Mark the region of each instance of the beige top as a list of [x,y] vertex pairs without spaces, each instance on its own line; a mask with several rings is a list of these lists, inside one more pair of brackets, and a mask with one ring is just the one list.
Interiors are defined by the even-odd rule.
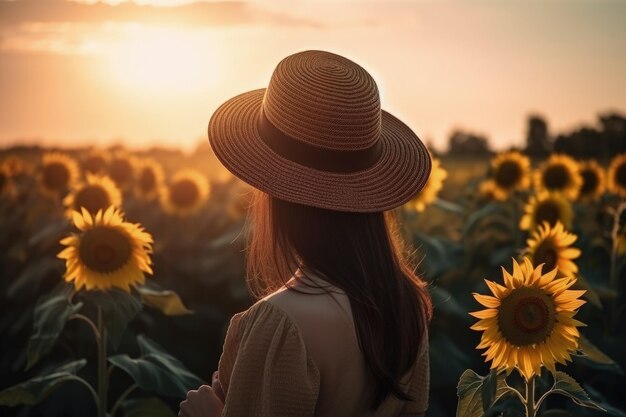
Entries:
[[409,393],[416,401],[406,403],[391,394],[373,414],[367,409],[373,395],[374,380],[367,368],[364,357],[359,348],[348,298],[342,290],[319,278],[313,280],[319,284],[328,285],[333,294],[325,294],[320,290],[308,288],[302,284],[303,277],[295,281],[296,288],[310,294],[301,294],[284,288],[258,301],[247,310],[234,315],[230,322],[218,368],[220,381],[227,398],[222,416],[296,417],[359,416],[377,417],[407,415],[420,415],[428,408],[429,368],[427,337],[414,365],[401,380],[403,388],[409,387]]

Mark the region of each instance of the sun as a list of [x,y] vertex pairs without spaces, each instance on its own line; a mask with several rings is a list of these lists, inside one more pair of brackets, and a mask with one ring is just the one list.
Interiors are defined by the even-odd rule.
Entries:
[[138,25],[128,28],[127,36],[112,48],[109,54],[110,69],[115,79],[126,87],[143,92],[166,93],[186,92],[195,91],[199,88],[210,86],[217,82],[218,74],[218,67],[214,49],[206,39],[202,32],[175,27],[161,28]]

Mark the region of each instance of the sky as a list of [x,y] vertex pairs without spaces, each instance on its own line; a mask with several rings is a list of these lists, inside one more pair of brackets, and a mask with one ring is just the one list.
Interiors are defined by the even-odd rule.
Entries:
[[206,139],[206,127],[213,110],[235,94],[266,86],[276,64],[285,56],[306,49],[321,49],[343,55],[363,66],[376,79],[384,109],[396,115],[435,148],[445,149],[450,132],[460,129],[487,136],[496,149],[523,144],[527,118],[531,113],[545,116],[554,134],[596,123],[598,113],[611,111],[626,112],[626,0],[460,0],[438,1],[279,0],[190,2],[185,0],[89,1],[46,0],[0,0],[0,145],[33,144],[68,146],[123,144],[135,148],[150,146],[180,147],[189,151]]

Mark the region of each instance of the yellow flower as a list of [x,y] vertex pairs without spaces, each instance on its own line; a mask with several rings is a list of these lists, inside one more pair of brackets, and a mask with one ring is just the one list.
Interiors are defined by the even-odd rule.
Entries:
[[42,160],[42,167],[40,181],[44,194],[55,197],[63,193],[74,185],[78,178],[79,174],[78,165],[74,159],[62,153],[54,152],[44,154]]
[[108,166],[108,172],[110,177],[122,191],[128,190],[134,181],[136,160],[131,156],[123,152],[118,152],[110,159]]
[[150,254],[152,250],[152,237],[139,225],[125,222],[118,210],[111,206],[105,211],[99,211],[94,217],[84,208],[81,213],[74,211],[73,218],[74,224],[81,232],[63,239],[59,242],[66,247],[57,256],[65,260],[66,266],[65,281],[74,283],[75,289],[79,290],[84,287],[88,290],[108,290],[114,287],[130,292],[132,286],[145,282],[145,273],[152,274]]
[[532,263],[536,266],[544,263],[544,269],[550,271],[557,267],[559,272],[565,276],[573,276],[578,272],[578,268],[576,264],[573,260],[579,257],[581,252],[578,248],[571,247],[577,239],[576,235],[566,231],[561,223],[557,221],[556,225],[552,227],[546,222],[538,226],[527,241],[527,254]]
[[138,162],[136,186],[136,194],[143,199],[147,201],[152,201],[157,197],[163,182],[163,176],[164,178],[163,170],[160,164],[151,159],[143,159]]
[[580,163],[580,173],[582,180],[582,184],[580,190],[579,199],[588,201],[598,199],[605,191],[605,173],[602,167],[601,167],[593,160]]
[[96,174],[104,174],[107,170],[107,166],[109,157],[107,153],[97,150],[92,150],[86,157],[82,162],[82,166],[83,170],[87,173]]
[[104,211],[111,206],[118,208],[122,205],[122,198],[121,193],[113,181],[106,176],[100,176],[89,174],[86,175],[86,182],[79,185],[62,201],[67,208],[67,216],[71,219],[74,211],[80,212],[83,207],[93,216],[100,210]]
[[607,181],[607,187],[609,191],[621,197],[626,197],[626,153],[622,153],[614,157],[611,162],[608,170]]
[[439,192],[443,186],[444,181],[448,175],[447,171],[441,167],[440,161],[436,158],[432,158],[432,166],[430,175],[425,185],[421,191],[408,203],[408,207],[412,208],[419,212],[423,212],[429,204],[435,201]]
[[536,227],[544,222],[548,222],[549,226],[554,226],[558,222],[562,223],[566,229],[571,229],[573,218],[573,210],[570,202],[559,194],[552,194],[545,191],[531,197],[525,206],[525,212],[520,221],[520,229],[523,230],[533,231]]
[[556,372],[555,366],[557,362],[562,364],[571,359],[570,353],[578,348],[579,332],[577,328],[585,325],[573,317],[585,301],[578,298],[584,294],[586,290],[568,290],[577,280],[572,277],[557,278],[557,268],[544,274],[541,265],[535,268],[526,256],[520,265],[513,259],[513,275],[502,268],[504,286],[492,281],[485,280],[493,296],[474,293],[474,298],[487,309],[469,313],[480,320],[470,328],[483,332],[478,349],[485,349],[486,362],[491,361],[491,369],[506,370],[507,374],[516,368],[527,381],[540,373],[541,366],[548,368],[552,373]]
[[203,174],[198,171],[190,169],[185,169],[176,173],[168,186],[162,187],[161,194],[161,202],[164,209],[167,213],[183,217],[189,216],[195,214],[201,209],[209,195],[209,184],[207,179]]
[[481,199],[486,200],[495,200],[502,201],[506,199],[507,194],[498,189],[493,179],[486,179],[479,184],[478,189],[478,194]]
[[573,200],[577,198],[582,182],[578,165],[575,160],[568,156],[560,154],[554,154],[535,172],[535,188],[539,191],[557,192],[563,194],[567,199]]
[[529,158],[517,151],[499,153],[491,162],[491,176],[493,179],[496,190],[499,195],[499,200],[505,200],[511,192],[517,189],[527,189],[530,185],[530,162]]
[[23,172],[24,172],[25,168],[24,163],[21,158],[15,155],[8,155],[2,162],[2,164],[5,168],[9,176],[13,177]]

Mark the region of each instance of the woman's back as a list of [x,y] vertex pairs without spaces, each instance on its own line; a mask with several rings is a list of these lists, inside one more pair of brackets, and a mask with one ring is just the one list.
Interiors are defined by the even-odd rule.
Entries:
[[[402,413],[422,413],[427,409],[428,387],[428,349],[420,349],[420,355],[402,380],[402,386],[408,390],[416,401],[406,404],[391,394],[374,413],[368,409],[374,394],[375,380],[369,371],[364,356],[359,348],[348,297],[342,290],[317,277],[305,277],[297,275],[298,279],[288,281],[297,291],[289,290],[284,287],[260,300],[246,312],[236,315],[231,325],[220,364],[220,377],[231,402],[255,407],[259,415],[265,415],[262,410],[267,410],[271,414],[278,403],[288,402],[296,406],[290,411],[296,415],[307,415],[319,417],[336,416],[396,416]],[[244,391],[228,392],[234,378],[246,379],[265,387],[254,400]],[[256,338],[254,354],[237,354],[246,349],[246,338]],[[306,285],[305,282],[324,286],[326,291]],[[295,334],[285,330],[285,321],[295,329]],[[249,313],[253,310],[269,310],[261,314]],[[261,344],[259,334],[264,334],[267,341]],[[264,380],[253,381],[261,375]],[[237,408],[235,416],[243,410]],[[251,367],[249,363],[255,363],[257,367]],[[293,384],[302,385],[294,389]],[[289,341],[285,338],[298,339]]]

